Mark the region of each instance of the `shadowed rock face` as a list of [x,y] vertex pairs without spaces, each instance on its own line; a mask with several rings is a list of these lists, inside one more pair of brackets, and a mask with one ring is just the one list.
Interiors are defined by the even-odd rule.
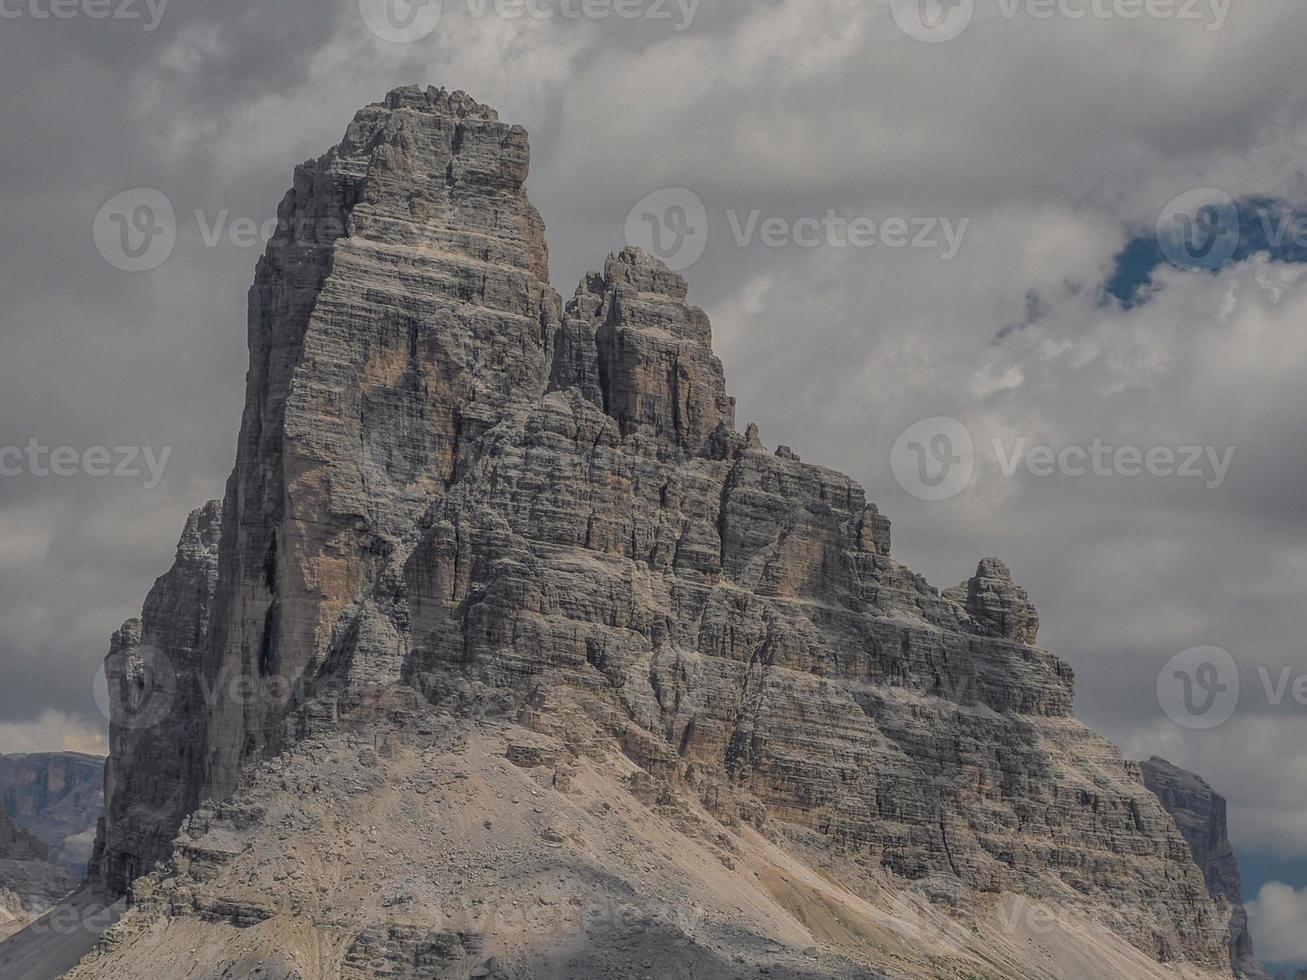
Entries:
[[104,772],[105,815],[92,858],[92,873],[120,892],[130,880],[142,873],[169,848],[180,818],[192,809],[206,752],[207,709],[211,702],[204,657],[218,571],[218,550],[222,512],[216,501],[190,514],[178,545],[172,569],[157,580],[145,602],[141,618],[127,622],[112,638],[105,666],[111,708],[110,755]]
[[6,814],[0,812],[0,857],[10,860],[22,861],[29,860],[45,860],[48,855],[48,847],[32,834],[18,828]]
[[1169,814],[1174,818],[1204,876],[1210,895],[1228,903],[1230,908],[1230,958],[1236,972],[1249,977],[1265,976],[1256,962],[1243,901],[1243,888],[1237,860],[1227,835],[1227,802],[1200,777],[1173,765],[1165,759],[1153,757],[1141,764],[1146,785],[1156,794]]
[[[686,282],[641,251],[626,248],[585,278],[566,307],[549,285],[542,222],[526,197],[527,135],[461,93],[403,88],[357,114],[340,146],[298,170],[249,298],[250,373],[237,459],[224,502],[192,515],[173,570],[157,583],[143,616],[115,637],[109,674],[119,689],[99,872],[117,890],[168,854],[180,820],[204,799],[229,796],[248,765],[281,752],[378,687],[406,685],[450,711],[504,710],[547,733],[582,711],[648,775],[691,790],[723,820],[774,825],[871,876],[949,880],[970,896],[1013,891],[1087,909],[1157,960],[1223,961],[1228,933],[1182,838],[1131,762],[1072,717],[1073,677],[1067,665],[1034,645],[1039,618],[1002,563],[987,559],[964,589],[941,593],[891,557],[889,524],[850,477],[764,448],[755,426],[739,434],[706,314],[686,303]],[[152,725],[138,725],[159,662],[176,674],[172,696]]]
[[44,753],[0,756],[0,801],[15,825],[36,835],[50,848],[49,859],[77,879],[84,877],[95,838],[97,824],[103,810],[105,760],[101,757],[70,753]]
[[73,889],[75,883],[63,871],[48,861],[49,848],[36,836],[15,826],[4,810],[0,808],[0,939],[14,932],[31,919],[45,912]]

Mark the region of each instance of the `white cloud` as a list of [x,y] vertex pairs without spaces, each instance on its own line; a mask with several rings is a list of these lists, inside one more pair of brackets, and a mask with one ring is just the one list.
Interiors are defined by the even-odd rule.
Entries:
[[1290,962],[1307,960],[1307,889],[1300,889],[1278,882],[1264,884],[1255,900],[1247,905],[1254,946],[1260,959],[1272,962]]
[[106,755],[108,750],[105,732],[84,719],[71,716],[62,712],[50,710],[43,712],[35,721],[20,723],[0,722],[0,754],[17,754],[41,752],[73,751],[96,755]]

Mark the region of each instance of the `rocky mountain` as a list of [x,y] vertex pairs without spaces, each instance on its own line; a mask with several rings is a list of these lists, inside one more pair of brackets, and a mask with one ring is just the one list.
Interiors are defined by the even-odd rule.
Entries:
[[1156,756],[1141,764],[1146,786],[1157,795],[1189,844],[1194,860],[1202,871],[1211,896],[1227,903],[1230,909],[1230,956],[1236,974],[1254,979],[1267,976],[1256,962],[1244,904],[1242,881],[1237,861],[1227,833],[1227,801],[1200,777]]
[[1037,644],[1038,615],[1003,563],[987,558],[964,585],[941,593],[892,557],[890,525],[853,480],[739,431],[706,314],[687,303],[687,282],[635,248],[609,256],[565,304],[549,283],[543,223],[527,197],[528,135],[463,93],[403,88],[357,113],[340,144],[297,170],[249,296],[250,369],[236,461],[224,498],[190,515],[172,569],[155,583],[141,615],[115,634],[106,664],[114,709],[96,878],[135,905],[73,977],[155,977],[160,958],[199,956],[205,977],[849,977],[1229,977],[1229,908],[1212,900],[1186,841],[1135,765],[1072,716],[1073,672]]
[[14,825],[4,811],[0,809],[0,938],[10,935],[49,909],[73,890],[74,882],[48,860],[48,848],[40,839]]
[[49,860],[79,881],[85,876],[96,838],[98,821],[103,812],[105,760],[100,757],[70,752],[0,755],[0,804],[16,826],[38,836],[49,848]]

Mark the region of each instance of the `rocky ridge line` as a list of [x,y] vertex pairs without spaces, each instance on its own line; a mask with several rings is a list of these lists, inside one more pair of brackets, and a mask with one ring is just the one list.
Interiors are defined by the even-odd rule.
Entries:
[[[249,297],[250,374],[237,458],[225,499],[190,516],[173,569],[156,583],[141,617],[115,636],[108,667],[118,698],[97,873],[119,892],[174,853],[177,827],[206,800],[228,799],[252,767],[332,728],[378,690],[413,689],[442,711],[500,715],[557,739],[584,716],[650,779],[684,789],[726,826],[770,827],[789,847],[838,858],[850,887],[879,876],[921,885],[946,904],[1014,894],[1081,910],[1159,961],[1224,962],[1229,931],[1174,823],[1119,752],[1072,717],[1073,672],[1035,644],[1039,617],[1001,562],[986,559],[966,586],[942,593],[892,558],[889,523],[848,476],[763,447],[755,426],[739,434],[706,314],[686,303],[686,282],[641,251],[626,248],[584,279],[566,308],[550,285],[542,222],[526,196],[527,134],[461,93],[405,88],[358,112],[338,147],[298,169]],[[149,677],[161,666],[176,682],[162,718],[140,726]]]

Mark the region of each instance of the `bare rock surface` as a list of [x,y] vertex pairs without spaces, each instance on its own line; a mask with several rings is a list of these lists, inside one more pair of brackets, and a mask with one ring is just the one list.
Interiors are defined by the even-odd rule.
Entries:
[[74,882],[65,872],[50,862],[48,846],[34,835],[15,826],[4,811],[0,809],[0,939],[8,936],[48,910],[74,889]]
[[977,621],[990,627],[999,635],[1019,643],[1032,645],[1036,643],[1040,623],[1038,614],[1026,591],[1014,582],[1007,566],[998,559],[988,558],[981,561],[974,576],[966,582],[944,592],[946,596],[960,605]]
[[336,722],[254,770],[229,802],[204,806],[184,823],[168,867],[134,883],[134,907],[73,972],[69,980],[155,980],[161,959],[179,980],[486,978],[505,980],[692,980],[935,978],[939,980],[1209,980],[1221,974],[1185,963],[1159,964],[1112,933],[1096,912],[1004,892],[966,900],[954,880],[910,881],[883,869],[869,875],[847,856],[780,822],[749,823],[709,811],[688,786],[640,769],[582,705],[558,702],[548,716],[565,734],[544,733],[538,709],[474,718],[433,708],[413,690],[363,692]]
[[84,879],[95,841],[98,823],[103,811],[105,758],[73,752],[0,755],[0,800],[5,811],[16,826],[37,835],[49,848],[49,860],[77,880]]
[[1189,844],[1195,861],[1203,873],[1210,893],[1214,898],[1227,904],[1230,911],[1230,956],[1236,974],[1255,980],[1266,976],[1256,961],[1243,900],[1243,885],[1236,857],[1228,838],[1227,803],[1204,779],[1157,756],[1141,763],[1146,786],[1157,795]]
[[[542,222],[526,196],[527,135],[463,93],[405,88],[358,112],[338,147],[299,167],[249,297],[250,370],[237,458],[225,497],[190,516],[171,569],[113,641],[108,661],[114,713],[97,879],[136,903],[77,977],[144,977],[159,950],[173,951],[197,977],[693,976],[1136,977],[1228,975],[1228,916],[1211,897],[1185,840],[1131,762],[1072,716],[1073,672],[1037,643],[1038,615],[1003,563],[986,559],[966,586],[942,593],[893,558],[889,523],[850,477],[765,446],[755,425],[740,435],[706,314],[688,303],[686,281],[637,249],[622,249],[584,279],[566,306],[550,285]],[[630,902],[634,921],[588,929],[569,910]],[[480,923],[473,912],[521,913],[528,905],[546,924]],[[675,919],[695,906],[707,917],[702,932]]]

